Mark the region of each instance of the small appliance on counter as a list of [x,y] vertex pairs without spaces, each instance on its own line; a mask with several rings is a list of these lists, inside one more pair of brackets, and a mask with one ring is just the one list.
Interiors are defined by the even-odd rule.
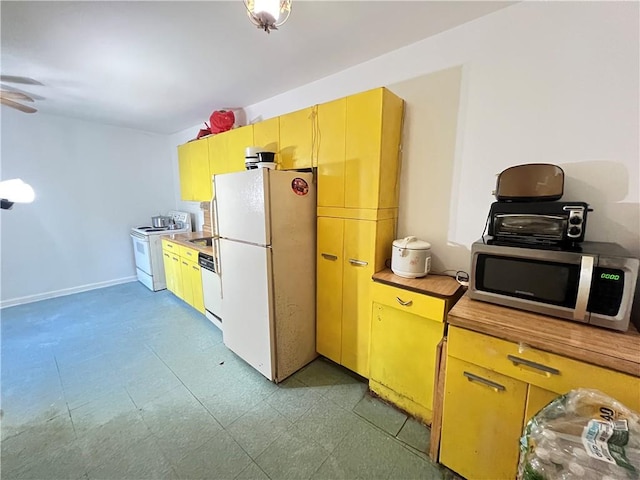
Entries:
[[414,236],[409,236],[402,239],[398,239],[392,242],[392,249],[391,270],[397,275],[406,278],[417,278],[426,276],[429,273],[431,264],[431,247],[430,243],[418,239]]
[[587,217],[587,212],[592,211],[587,203],[580,202],[541,201],[543,202],[495,202],[491,205],[488,232],[490,236],[507,241],[535,244],[569,244],[584,241]]
[[489,235],[499,240],[511,242],[515,245],[531,246],[535,244],[572,246],[585,240],[587,212],[593,211],[586,202],[560,202],[564,189],[564,171],[557,165],[540,163],[517,165],[503,170],[497,177],[496,188],[493,193],[497,201],[492,204],[487,221]]

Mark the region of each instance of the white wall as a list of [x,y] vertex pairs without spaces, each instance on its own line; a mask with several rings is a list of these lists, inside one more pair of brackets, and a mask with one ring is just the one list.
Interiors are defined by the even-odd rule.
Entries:
[[469,269],[469,245],[481,235],[491,201],[496,174],[510,166],[534,161],[559,164],[566,172],[564,200],[584,200],[595,209],[588,217],[587,240],[619,242],[636,256],[640,256],[639,159],[639,4],[635,2],[524,2],[247,108],[247,119],[268,118],[384,84],[408,101],[401,184],[399,236],[413,234],[433,243],[436,269]]
[[1,264],[1,305],[6,306],[117,283],[134,279],[135,273],[132,244],[129,232],[131,227],[150,223],[150,217],[175,208],[174,175],[167,137],[153,134],[39,113],[28,115],[2,107],[0,179],[21,178],[35,188],[36,200],[31,204],[16,204],[12,210],[2,210],[0,214]]

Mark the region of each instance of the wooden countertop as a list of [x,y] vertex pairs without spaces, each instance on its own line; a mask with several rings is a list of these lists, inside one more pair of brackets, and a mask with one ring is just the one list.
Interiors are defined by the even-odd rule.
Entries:
[[405,278],[394,274],[391,269],[388,268],[376,273],[371,277],[374,281],[415,292],[447,299],[454,299],[462,295],[465,289],[453,278],[448,276],[431,274],[421,278]]
[[620,332],[570,321],[473,300],[464,295],[448,313],[448,324],[457,326],[517,343],[521,342],[535,348],[640,377],[640,334],[633,324],[627,332]]
[[189,232],[173,234],[165,234],[160,237],[166,239],[178,244],[191,248],[209,255],[213,255],[213,248],[210,246],[202,246],[194,244],[189,242],[189,240],[201,238],[211,237],[211,234],[201,231],[195,232]]

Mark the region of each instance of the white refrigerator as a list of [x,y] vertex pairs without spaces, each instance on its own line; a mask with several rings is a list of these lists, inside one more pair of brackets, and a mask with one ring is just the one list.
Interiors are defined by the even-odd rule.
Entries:
[[315,346],[315,275],[316,192],[312,174],[292,171],[281,171],[259,168],[251,170],[214,176],[216,233],[219,238],[219,260],[222,285],[222,297],[223,339],[226,346],[270,380],[280,382],[317,357]]

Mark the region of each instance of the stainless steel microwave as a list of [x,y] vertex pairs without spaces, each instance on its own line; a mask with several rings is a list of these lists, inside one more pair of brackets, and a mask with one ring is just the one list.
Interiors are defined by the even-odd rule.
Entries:
[[474,299],[622,331],[628,330],[640,260],[630,257],[627,251],[617,244],[601,242],[584,242],[578,247],[570,249],[516,246],[485,238],[472,244],[472,259],[469,297]]

